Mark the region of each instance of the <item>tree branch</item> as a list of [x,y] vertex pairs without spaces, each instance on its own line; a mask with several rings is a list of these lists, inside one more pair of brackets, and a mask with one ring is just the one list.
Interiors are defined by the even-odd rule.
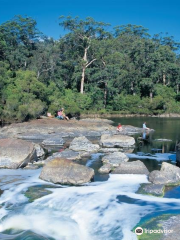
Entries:
[[86,68],[93,63],[96,59],[96,58],[92,60],[87,64],[85,65],[85,69]]

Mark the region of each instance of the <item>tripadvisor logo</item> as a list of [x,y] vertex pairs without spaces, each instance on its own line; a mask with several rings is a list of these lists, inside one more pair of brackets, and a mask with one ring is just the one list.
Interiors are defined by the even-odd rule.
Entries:
[[143,229],[141,227],[137,227],[135,230],[136,235],[142,235],[143,233]]

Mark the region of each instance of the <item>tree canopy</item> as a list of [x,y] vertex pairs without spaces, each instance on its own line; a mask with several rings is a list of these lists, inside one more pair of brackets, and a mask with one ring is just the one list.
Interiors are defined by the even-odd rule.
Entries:
[[84,21],[78,17],[62,16],[59,19],[59,26],[66,30],[66,34],[57,40],[47,37],[37,29],[37,24],[35,20],[30,17],[17,15],[12,19],[0,25],[0,119],[7,121],[22,121],[37,117],[49,111],[54,115],[61,106],[66,107],[66,113],[124,113],[157,114],[168,112],[180,113],[180,108],[179,104],[180,98],[179,88],[180,84],[180,58],[179,54],[180,43],[176,42],[172,36],[164,35],[162,33],[151,36],[146,28],[130,24],[117,26],[108,30],[110,25],[103,22],[98,22],[88,16]]

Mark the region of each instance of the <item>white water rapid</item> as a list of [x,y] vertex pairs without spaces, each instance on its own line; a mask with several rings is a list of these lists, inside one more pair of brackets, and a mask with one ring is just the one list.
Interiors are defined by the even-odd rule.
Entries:
[[[101,239],[106,240],[133,240],[137,239],[136,235],[130,230],[137,224],[144,215],[154,211],[153,203],[159,204],[166,209],[168,203],[173,203],[178,209],[180,206],[180,200],[176,199],[160,198],[137,194],[136,193],[140,183],[148,183],[147,179],[145,175],[110,175],[109,181],[90,183],[84,186],[76,187],[64,187],[48,188],[52,193],[37,199],[32,202],[28,201],[24,194],[29,187],[39,185],[47,185],[47,183],[39,179],[40,170],[0,170],[0,188],[4,191],[0,198],[0,240],[2,235],[6,239],[14,239],[6,237],[6,230],[11,229],[23,231],[24,230],[29,230],[44,237],[44,239],[51,238],[57,240],[97,240]],[[135,202],[131,202],[122,201],[121,197],[131,198]],[[141,201],[147,201],[147,204],[141,204]]]

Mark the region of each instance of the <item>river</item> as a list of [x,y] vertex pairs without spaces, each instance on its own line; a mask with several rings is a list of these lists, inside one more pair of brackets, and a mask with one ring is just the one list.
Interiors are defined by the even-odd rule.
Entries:
[[[102,239],[107,240],[134,240],[138,238],[132,230],[134,226],[154,217],[164,213],[180,213],[180,187],[170,188],[162,198],[138,194],[136,193],[141,183],[148,183],[147,179],[145,175],[101,175],[97,173],[97,169],[101,164],[102,154],[94,154],[83,163],[96,169],[96,174],[94,182],[78,187],[61,186],[47,183],[38,178],[41,170],[16,170],[0,169],[0,188],[3,192],[0,197],[0,239],[5,240],[98,240]],[[173,155],[175,150],[175,145],[180,139],[180,123],[179,119],[145,118],[122,118],[120,119],[112,119],[115,126],[119,122],[126,125],[131,125],[141,127],[143,122],[147,121],[147,126],[155,130],[151,136],[148,136],[147,140],[142,140],[140,135],[135,135],[137,144],[130,161],[134,161],[139,153],[149,170],[159,169],[162,163],[161,156],[154,159],[148,159],[142,154],[168,154],[167,156]],[[175,164],[174,159],[167,159],[173,164]]]

